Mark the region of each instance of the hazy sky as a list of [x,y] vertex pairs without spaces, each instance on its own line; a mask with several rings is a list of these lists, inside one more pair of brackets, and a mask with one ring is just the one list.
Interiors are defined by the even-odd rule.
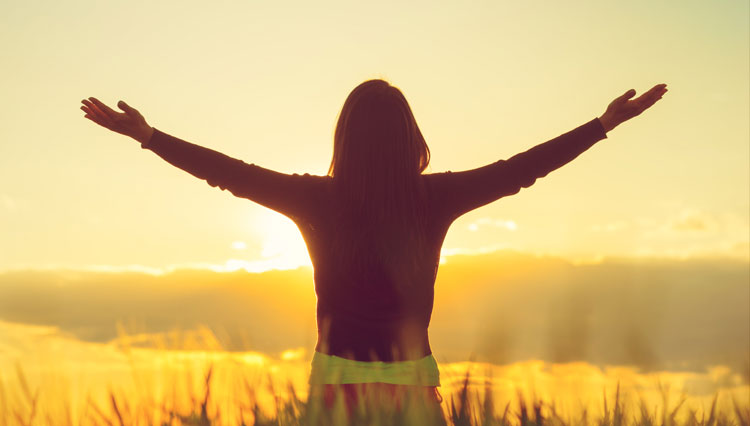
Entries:
[[[742,376],[743,383],[749,383],[750,331],[750,272],[744,262],[721,260],[608,260],[596,265],[573,265],[561,259],[502,251],[489,254],[454,257],[440,269],[435,289],[435,304],[429,334],[432,349],[438,362],[487,361],[500,365],[534,358],[559,363],[581,361],[599,365],[635,365],[645,370],[705,371],[709,366],[724,365]],[[311,356],[316,341],[315,300],[310,267],[287,271],[217,273],[208,270],[183,270],[157,276],[134,272],[107,273],[87,271],[20,271],[0,273],[0,362],[18,357],[28,362],[40,355],[32,339],[16,343],[2,322],[56,326],[64,334],[88,342],[109,342],[123,332],[134,337],[138,345],[154,346],[170,332],[184,333],[185,338],[203,327],[211,330],[224,350],[251,350],[273,355],[300,346]],[[69,352],[58,356],[73,357]]]
[[513,2],[231,2],[147,2],[40,1],[5,3],[0,14],[0,48],[3,52],[0,115],[0,270],[24,267],[134,265],[155,268],[189,264],[247,266],[253,269],[293,266],[307,261],[304,245],[294,225],[283,216],[209,185],[170,165],[135,142],[84,120],[79,100],[92,95],[113,106],[120,98],[141,111],[152,126],[181,138],[277,171],[325,174],[330,160],[335,119],[348,93],[366,78],[386,78],[405,92],[433,154],[430,172],[474,168],[519,153],[601,115],[613,98],[634,87],[639,94],[658,83],[668,83],[670,92],[649,111],[616,129],[578,159],[517,194],[465,215],[452,226],[443,249],[446,254],[507,248],[591,260],[600,256],[749,256],[750,156],[749,10],[747,1]]

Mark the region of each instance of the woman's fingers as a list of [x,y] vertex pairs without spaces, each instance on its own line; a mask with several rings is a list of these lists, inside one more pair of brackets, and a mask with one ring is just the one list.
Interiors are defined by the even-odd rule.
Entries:
[[95,119],[89,114],[85,114],[84,117],[90,120],[99,125],[102,125],[104,127],[102,124]]
[[644,111],[654,105],[657,101],[661,99],[666,90],[662,88],[658,87],[651,90],[640,97],[632,101],[633,107],[633,116],[640,115]]
[[658,84],[651,88],[648,92],[641,96],[638,100],[642,109],[640,110],[644,110],[649,107],[656,103],[667,91],[666,84]]
[[96,123],[106,128],[111,129],[113,129],[112,128],[111,124],[106,121],[97,113],[89,109],[82,105],[81,109],[87,114],[84,116],[90,119]]
[[665,89],[665,85],[661,85],[661,84],[653,87],[647,92],[642,95],[641,97],[649,98],[649,99],[658,97]]
[[99,115],[99,114],[93,111],[86,106],[81,106],[81,109],[86,113],[84,117],[94,122],[99,125],[108,129],[112,130],[111,125],[104,121]]
[[99,115],[103,117],[107,117],[107,116],[102,110],[89,100],[83,100],[82,102],[91,110],[95,112],[98,116]]
[[114,127],[114,121],[106,114],[94,104],[87,100],[83,100],[82,102],[86,108],[84,111],[93,116],[97,121],[97,122],[105,127],[110,128]]
[[94,97],[90,97],[89,100],[97,107],[103,112],[111,119],[114,119],[118,113],[119,112],[115,111]]
[[615,99],[615,103],[625,104],[634,102],[637,106],[648,102],[653,99],[657,99],[661,96],[667,91],[666,84],[657,84],[645,92],[635,99],[631,99],[636,93],[635,89],[630,89],[622,95]]
[[98,117],[106,117],[106,115],[90,101],[85,99],[81,101],[84,105],[90,112]]
[[[112,131],[118,132],[122,132],[121,125],[118,123],[117,116],[112,117],[106,113],[105,113],[103,109],[98,107],[92,102],[85,99],[81,101],[84,105],[80,107],[86,114],[90,120]],[[125,115],[120,113],[116,113],[120,115]]]
[[89,116],[93,119],[98,120],[98,112],[96,111],[88,105],[85,104],[79,108],[82,110]]
[[658,84],[653,87],[649,92],[650,92],[650,97],[656,100],[660,99],[668,90],[666,87],[666,84]]

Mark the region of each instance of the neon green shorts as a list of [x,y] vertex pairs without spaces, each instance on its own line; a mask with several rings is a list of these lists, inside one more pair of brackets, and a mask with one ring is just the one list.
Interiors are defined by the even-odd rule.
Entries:
[[371,362],[351,360],[332,355],[328,355],[315,351],[311,365],[309,384],[339,384],[362,383],[384,383],[404,385],[440,386],[439,373],[436,361],[432,354],[418,360],[414,360],[395,362]]

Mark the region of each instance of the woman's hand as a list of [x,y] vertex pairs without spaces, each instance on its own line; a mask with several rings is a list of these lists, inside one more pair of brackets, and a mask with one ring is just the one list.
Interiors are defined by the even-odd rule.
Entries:
[[126,104],[124,101],[118,101],[118,107],[125,112],[119,112],[112,109],[94,97],[82,100],[83,106],[80,108],[86,113],[85,117],[100,125],[110,130],[133,138],[143,144],[149,141],[153,132],[153,128],[149,126],[142,115],[135,109]]
[[619,97],[613,100],[609,105],[605,113],[599,119],[603,126],[606,132],[608,132],[623,122],[628,120],[640,114],[660,99],[667,91],[666,84],[658,84],[637,98],[630,100],[637,92],[632,88]]

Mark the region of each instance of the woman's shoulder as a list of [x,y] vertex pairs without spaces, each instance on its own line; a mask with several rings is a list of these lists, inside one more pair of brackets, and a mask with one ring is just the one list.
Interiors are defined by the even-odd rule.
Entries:
[[331,196],[332,192],[333,182],[331,177],[326,175],[318,175],[307,173],[293,173],[291,176],[299,182],[299,186],[307,198],[308,197],[312,197],[315,203],[326,203]]
[[433,195],[442,191],[440,190],[454,183],[458,176],[451,171],[445,171],[443,172],[439,172],[423,174],[421,176],[428,193]]

